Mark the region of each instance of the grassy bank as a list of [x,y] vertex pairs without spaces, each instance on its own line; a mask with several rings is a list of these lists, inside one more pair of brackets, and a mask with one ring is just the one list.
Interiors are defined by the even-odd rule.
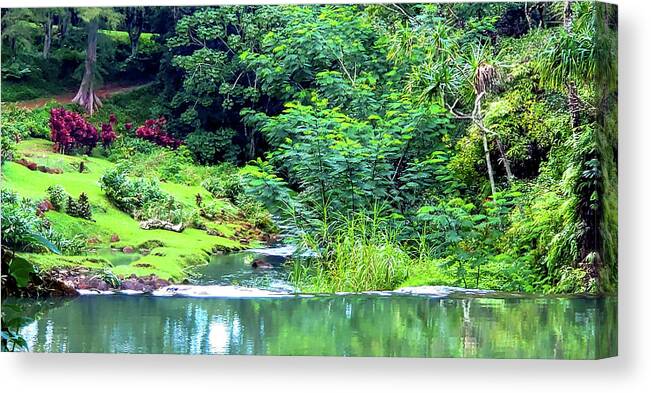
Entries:
[[[117,165],[104,158],[89,156],[71,156],[53,153],[53,142],[41,139],[29,139],[17,144],[17,157],[22,157],[41,165],[64,169],[62,174],[53,174],[33,171],[15,162],[6,162],[2,169],[2,187],[37,201],[45,199],[47,195],[46,191],[49,186],[60,185],[71,195],[86,193],[92,207],[94,221],[73,217],[62,212],[48,211],[44,215],[60,233],[71,236],[82,234],[87,238],[89,249],[87,255],[59,257],[48,254],[26,254],[30,260],[43,269],[73,265],[84,265],[100,267],[109,266],[115,274],[127,276],[133,274],[140,276],[155,274],[163,279],[181,280],[186,276],[185,267],[204,262],[213,251],[241,249],[245,247],[236,236],[236,231],[245,223],[235,220],[228,222],[216,222],[209,225],[223,236],[211,236],[205,231],[189,227],[180,233],[159,229],[149,230],[141,229],[138,221],[115,207],[106,197],[99,184],[99,180],[103,173]],[[206,201],[232,209],[238,209],[225,200],[216,200],[203,187],[168,183],[160,183],[161,189],[185,205],[193,206],[197,193]],[[95,251],[110,248],[129,247],[146,255],[131,263],[112,267],[109,261],[99,256]],[[83,160],[86,171],[79,173],[79,163]]]

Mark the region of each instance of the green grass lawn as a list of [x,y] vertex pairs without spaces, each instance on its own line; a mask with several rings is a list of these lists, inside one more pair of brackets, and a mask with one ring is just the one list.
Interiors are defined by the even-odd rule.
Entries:
[[[214,249],[224,250],[239,249],[244,247],[238,240],[208,235],[205,231],[189,228],[180,233],[163,230],[144,230],[139,227],[139,223],[127,214],[115,208],[105,196],[99,185],[99,179],[106,170],[114,166],[112,162],[96,157],[66,156],[52,152],[52,142],[40,139],[28,139],[17,145],[19,155],[37,163],[64,169],[63,174],[48,174],[32,170],[13,162],[6,162],[2,169],[2,187],[10,189],[25,197],[40,201],[46,197],[46,189],[51,185],[59,185],[76,198],[82,191],[86,193],[93,208],[93,222],[69,216],[59,212],[47,212],[46,216],[57,230],[71,235],[82,233],[99,241],[93,247],[98,248],[119,247],[148,248],[150,253],[129,264],[112,267],[113,273],[121,275],[135,274],[139,276],[155,274],[164,279],[180,280],[186,277],[185,267],[203,263]],[[212,196],[202,187],[162,183],[161,188],[188,206],[194,205],[194,198],[197,193],[201,194],[205,201],[213,200]],[[72,258],[30,253],[29,258],[45,269],[57,266],[57,261],[62,265],[89,263],[97,265],[107,261],[89,261],[88,257],[96,259],[92,254],[83,258]],[[214,224],[210,227],[218,226],[222,233],[228,235],[233,234],[237,224]],[[88,172],[78,173],[78,164],[83,159]],[[117,234],[121,240],[110,244],[112,234]]]

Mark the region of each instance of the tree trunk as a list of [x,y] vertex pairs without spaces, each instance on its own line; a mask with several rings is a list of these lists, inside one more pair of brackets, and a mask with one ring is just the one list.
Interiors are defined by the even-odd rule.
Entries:
[[94,73],[95,69],[98,27],[98,20],[94,20],[89,22],[88,31],[88,44],[86,52],[85,70],[78,93],[76,95],[73,99],[72,102],[76,103],[85,108],[86,111],[92,116],[93,112],[100,107],[102,104],[100,100],[96,95],[94,89]]
[[493,197],[496,193],[496,189],[493,171],[488,144],[486,132],[482,128],[481,133],[482,133],[483,145],[488,174],[491,187],[491,190]]
[[135,57],[137,53],[139,41],[140,36],[141,36],[144,19],[143,14],[145,10],[138,7],[133,9],[130,14],[128,33],[130,41],[131,49],[131,57]]
[[526,1],[524,4],[524,12],[528,27],[529,32],[532,28],[532,21],[531,14],[532,10],[528,7],[528,3]]
[[70,10],[66,8],[63,11],[60,18],[59,29],[59,38],[62,42],[65,37],[66,37],[71,17],[70,12]]
[[46,15],[46,20],[43,25],[44,27],[44,34],[43,55],[43,59],[47,59],[49,56],[51,46],[52,36],[52,13],[48,12]]
[[544,2],[539,2],[536,7],[539,15],[539,28],[545,28],[544,17],[544,16],[546,5]]
[[137,53],[139,41],[140,33],[139,31],[137,35],[135,38],[131,38],[131,34],[130,36],[131,48],[131,57],[135,57]]
[[[573,130],[580,125],[580,113],[581,103],[577,91],[575,83],[568,80],[566,85],[567,91],[567,103],[571,118],[571,126]],[[572,29],[573,15],[570,0],[565,0],[564,9],[564,28],[568,34],[572,34]]]
[[484,126],[481,113],[481,101],[486,91],[483,91],[475,97],[475,103],[471,118],[475,124],[479,127],[482,134],[483,146],[489,179],[491,187],[491,190],[493,197],[496,193],[496,188],[493,169],[490,156],[490,152],[488,144],[487,135],[488,129]]
[[565,0],[564,9],[564,18],[563,22],[565,30],[569,33],[573,32],[572,31],[572,21],[573,17],[572,12],[571,3],[569,0]]
[[569,81],[566,87],[568,92],[567,95],[567,102],[571,120],[571,125],[572,129],[577,128],[580,124],[580,116],[581,102],[577,92],[576,86],[574,82]]
[[510,182],[514,177],[511,171],[510,162],[508,159],[504,148],[499,137],[500,136],[496,136],[496,141],[501,157],[503,165],[504,165],[507,176],[507,180]]

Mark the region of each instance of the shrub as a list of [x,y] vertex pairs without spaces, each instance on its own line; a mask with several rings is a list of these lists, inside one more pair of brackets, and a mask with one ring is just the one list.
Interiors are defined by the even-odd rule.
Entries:
[[17,251],[33,251],[37,248],[34,235],[39,233],[41,229],[41,220],[37,217],[35,207],[26,200],[22,200],[13,202],[9,202],[3,198],[1,228],[2,226],[2,241],[3,245]]
[[47,192],[48,199],[53,206],[55,210],[60,211],[66,206],[67,201],[69,197],[65,190],[62,186],[58,185],[52,185],[47,188],[46,192]]
[[3,246],[15,251],[38,252],[45,251],[47,247],[52,250],[52,245],[65,254],[72,255],[81,253],[86,245],[82,235],[77,235],[70,238],[54,230],[47,219],[37,216],[37,204],[29,199],[20,197],[12,191],[2,190],[2,219],[0,220]]
[[138,154],[146,155],[150,155],[163,150],[164,149],[151,142],[143,139],[123,136],[113,143],[108,159],[114,162],[116,162],[122,159],[129,159]]
[[140,179],[132,180],[127,177],[125,168],[119,165],[118,167],[107,171],[100,179],[100,185],[109,200],[119,209],[133,216],[136,211],[151,203],[161,203],[167,199],[167,194],[160,190],[158,183],[153,180]]
[[181,141],[169,135],[164,131],[166,123],[165,118],[161,117],[159,118],[146,120],[144,125],[139,127],[136,131],[136,136],[143,139],[150,141],[160,146],[176,149],[181,145]]
[[20,139],[28,137],[48,138],[50,131],[49,123],[50,115],[50,111],[56,102],[51,102],[42,107],[33,109],[27,109],[15,106],[10,104],[5,106],[3,103],[2,113],[0,114],[2,126],[2,132],[16,136]]
[[79,196],[78,200],[76,201],[69,195],[67,202],[66,213],[71,216],[85,219],[90,220],[92,219],[92,213],[90,204],[88,198],[86,194],[82,192]]
[[191,154],[186,146],[180,146],[179,148],[173,151],[167,150],[163,151],[156,159],[158,160],[158,174],[160,179],[180,184],[184,184],[193,185],[198,183],[201,179],[197,179],[197,171]]
[[73,149],[80,148],[85,148],[88,154],[96,146],[99,136],[95,127],[83,118],[82,116],[75,112],[68,111],[63,108],[55,108],[51,110],[50,119],[51,139],[55,144],[56,150],[64,154],[70,153]]
[[110,147],[117,137],[116,133],[114,132],[114,128],[117,124],[117,119],[114,114],[111,114],[109,118],[109,123],[102,123],[101,128],[100,138],[103,146],[106,150]]
[[21,108],[11,104],[7,105],[3,105],[0,115],[0,124],[3,126],[0,134],[1,151],[0,160],[1,164],[9,160],[13,160],[16,151],[15,147],[18,142],[28,137],[45,137],[49,134],[50,130],[48,123],[49,119],[49,113],[50,103],[45,107],[32,110]]
[[256,227],[266,232],[272,233],[277,231],[277,227],[274,223],[271,215],[263,203],[260,202],[251,197],[239,197],[239,208],[242,214],[246,219],[249,222]]
[[233,202],[237,202],[239,196],[243,194],[244,190],[244,186],[242,178],[237,171],[237,168],[229,164],[223,164],[218,167],[218,173],[210,177],[203,182],[202,181],[202,186],[215,197],[228,199]]
[[196,209],[189,208],[185,208],[183,204],[177,201],[171,196],[168,195],[164,201],[158,201],[147,203],[140,209],[134,212],[134,218],[142,221],[150,219],[156,219],[172,223],[173,224],[184,224],[184,226],[194,226],[198,213]]
[[0,134],[0,164],[5,165],[3,164],[7,161],[13,160],[16,149],[16,139],[14,135],[8,133],[3,130]]
[[237,134],[233,129],[225,128],[210,132],[201,130],[190,133],[185,139],[185,143],[188,147],[196,161],[203,164],[210,164],[219,161],[234,161],[235,158],[230,149],[233,145],[233,137]]

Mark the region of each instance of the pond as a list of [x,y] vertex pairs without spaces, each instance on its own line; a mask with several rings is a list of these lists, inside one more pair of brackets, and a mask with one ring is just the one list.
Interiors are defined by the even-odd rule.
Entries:
[[[294,250],[285,246],[212,257],[211,263],[194,269],[190,284],[166,287],[151,294],[84,295],[77,298],[41,301],[30,299],[8,299],[8,303],[22,303],[26,315],[34,319],[21,330],[32,352],[75,352],[198,354],[443,357],[593,359],[617,354],[617,299],[586,297],[541,297],[468,290],[448,287],[418,287],[407,293],[398,291],[355,294],[301,295],[289,283],[283,262]],[[267,269],[252,269],[253,261],[266,262]]]
[[33,299],[28,301],[37,315],[36,320],[21,330],[33,352],[92,352],[127,353],[298,355],[441,357],[594,359],[615,354],[617,350],[617,301],[613,298],[547,298],[513,297],[496,298],[471,296],[436,297],[417,295],[337,295],[306,297],[214,298],[135,296],[124,295],[88,296],[37,304]]

